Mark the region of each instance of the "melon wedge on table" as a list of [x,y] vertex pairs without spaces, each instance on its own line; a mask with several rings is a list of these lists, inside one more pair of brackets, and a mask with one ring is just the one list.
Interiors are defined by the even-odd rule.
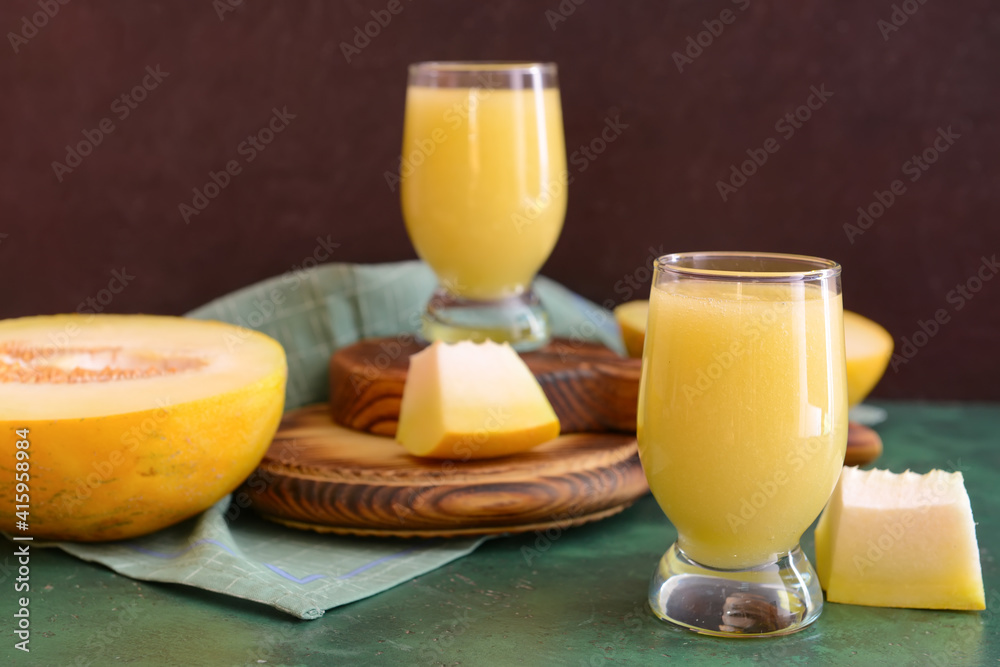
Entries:
[[[30,511],[26,534],[39,538],[91,541],[124,539],[157,530],[203,511],[235,488],[258,465],[276,430],[282,412],[287,371],[284,350],[276,341],[262,334],[227,324],[170,317],[131,315],[63,315],[0,320],[0,434],[10,455],[0,457],[0,495],[13,503],[17,491],[15,474],[26,472]],[[27,429],[27,465],[17,471],[13,447]],[[0,529],[17,533],[13,508],[0,516]]]
[[828,601],[872,606],[975,610],[985,609],[985,597],[973,516],[961,473],[934,470],[924,476],[909,471],[896,475],[886,470],[865,471],[846,466],[835,490],[818,523],[815,534],[817,572]]
[[451,344],[437,342],[411,357],[402,398],[396,438],[411,454],[422,457],[463,460],[498,457],[525,451],[557,437],[560,430],[558,418],[539,384],[525,363],[509,345],[487,341],[483,343],[462,342]]

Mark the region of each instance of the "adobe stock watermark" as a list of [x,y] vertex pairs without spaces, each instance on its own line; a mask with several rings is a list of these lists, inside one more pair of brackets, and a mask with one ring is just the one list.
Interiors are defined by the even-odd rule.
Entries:
[[686,382],[682,388],[682,392],[689,405],[693,404],[695,399],[704,396],[736,363],[745,354],[757,343],[766,332],[781,321],[780,316],[786,314],[792,306],[790,301],[776,301],[758,317],[748,320],[741,328],[739,336],[732,339],[727,349],[713,353],[712,360],[704,367],[699,367],[693,384]]
[[82,314],[94,314],[101,313],[113,301],[114,297],[122,292],[137,277],[128,273],[127,268],[123,266],[120,270],[112,270],[107,286],[78,304],[76,312]]
[[400,14],[406,8],[401,0],[389,0],[383,8],[369,11],[372,19],[363,24],[354,26],[353,38],[351,42],[341,41],[339,47],[348,64],[352,64],[352,58],[361,54],[363,50],[369,46],[389,25],[394,17]]
[[[58,181],[62,183],[65,176],[71,173],[104,141],[105,137],[115,131],[116,126],[111,117],[105,117],[100,120],[95,128],[82,130],[83,138],[72,145],[66,144],[64,162],[54,161],[50,164]],[[129,90],[114,98],[110,105],[110,110],[119,121],[125,121],[131,114],[170,74],[161,70],[160,65],[147,66],[143,78]]]
[[[934,474],[931,485],[922,489],[915,502],[915,509],[908,510],[894,517],[894,521],[883,520],[880,533],[866,542],[867,550],[863,555],[857,554],[853,555],[852,563],[858,575],[863,575],[866,570],[872,567],[901,543],[908,530],[914,526],[917,516],[925,514],[952,490],[944,475]],[[961,460],[956,464],[950,461],[945,466],[954,471],[961,471]]]
[[258,329],[273,318],[286,299],[285,289],[292,291],[297,290],[306,278],[308,270],[331,258],[335,249],[339,248],[340,244],[332,241],[330,234],[325,237],[316,236],[317,243],[311,254],[292,266],[280,276],[281,288],[272,287],[264,298],[257,297],[251,302],[252,308],[246,315],[239,315],[233,324],[237,326],[236,334],[228,330],[224,335],[224,340],[229,351],[231,351],[251,337],[252,331]]
[[[686,46],[683,52],[677,51],[672,52],[672,58],[680,73],[683,74],[684,66],[693,64],[704,52],[708,48],[722,35],[728,25],[735,23],[738,14],[731,9],[727,8],[721,11],[717,18],[701,21],[706,30],[701,31],[694,35],[689,35],[686,39]],[[740,13],[744,11],[751,5],[750,0],[731,0],[732,4],[736,5]]]
[[491,97],[493,93],[502,83],[495,73],[485,73],[476,76],[477,84],[464,99],[449,106],[442,114],[440,122],[423,136],[415,139],[406,154],[401,154],[396,158],[397,166],[394,171],[385,170],[383,176],[391,192],[395,193],[402,179],[412,175],[437,151],[438,147],[448,141],[449,135],[446,128],[453,132],[459,130],[471,114],[475,113],[481,104]]
[[817,436],[804,438],[800,446],[792,449],[786,454],[783,466],[774,470],[770,477],[756,483],[756,490],[740,498],[738,512],[727,512],[726,520],[733,534],[737,534],[740,528],[747,525],[755,519],[761,510],[778,494],[779,490],[793,480],[819,452],[829,452],[832,445],[830,437]]
[[561,0],[555,9],[546,9],[544,16],[551,30],[556,31],[560,23],[565,22],[570,16],[574,14],[578,7],[584,4],[587,0]]
[[432,641],[430,646],[425,646],[420,649],[422,659],[427,660],[429,664],[443,664],[441,661],[445,651],[453,644],[456,639],[472,627],[473,622],[470,616],[470,611],[466,609],[457,613],[450,621],[446,622],[447,627],[436,637]]
[[237,8],[243,5],[243,0],[212,0],[212,6],[220,22],[224,21],[227,13],[235,12]]
[[[865,207],[859,206],[857,210],[858,216],[855,223],[844,223],[843,228],[848,240],[853,245],[857,237],[861,236],[874,225],[875,221],[882,217],[907,190],[907,186],[902,179],[894,179],[885,191],[873,190],[874,200]],[[942,155],[962,136],[952,130],[952,125],[946,128],[938,127],[935,139],[920,154],[915,154],[901,165],[902,174],[908,176],[911,183],[918,181]]]
[[91,463],[92,472],[83,477],[78,478],[65,492],[59,496],[58,517],[71,517],[74,509],[89,499],[100,486],[113,480],[114,473],[123,463],[135,461],[130,455],[136,452],[145,440],[157,436],[159,427],[170,417],[169,407],[175,403],[168,397],[155,399],[157,410],[121,434],[119,440],[121,448],[111,451],[105,459]]
[[[69,351],[73,340],[83,332],[76,319],[72,319],[63,325],[61,330],[47,332],[45,343],[36,343],[25,352],[30,352],[30,357],[23,359],[24,364],[19,364],[18,370],[26,381],[33,381],[45,368],[53,358]],[[92,296],[86,298],[77,305],[76,313],[88,316],[83,320],[84,324],[91,322],[97,313],[101,313],[136,277],[127,272],[126,266],[119,271],[114,269],[106,287],[99,290]],[[0,347],[0,353],[15,353],[19,350],[9,347]]]
[[117,613],[114,619],[106,624],[103,629],[91,633],[83,647],[84,653],[80,653],[71,662],[65,663],[70,667],[90,667],[101,664],[107,664],[113,661],[117,661],[117,657],[113,659],[111,655],[114,651],[114,647],[120,642],[127,641],[123,635],[126,628],[133,624],[141,613],[145,613],[145,608],[133,601],[121,607],[116,607],[111,610]]
[[[765,140],[760,148],[752,148],[745,150],[748,158],[739,164],[731,164],[728,180],[717,180],[716,186],[723,202],[728,201],[729,196],[739,191],[758,170],[766,164],[769,158],[781,148],[781,144],[777,138],[771,136]],[[814,113],[822,108],[834,94],[826,89],[825,84],[821,84],[818,88],[814,85],[810,87],[810,93],[803,104],[780,117],[774,124],[774,129],[786,142],[813,117]]]
[[[230,504],[224,515],[224,519],[229,523],[236,521],[241,516],[242,510],[249,508],[253,502],[253,496],[260,496],[272,485],[277,478],[275,474],[270,471],[266,465],[262,464],[245,480],[237,490],[233,491]],[[290,442],[285,441],[277,458],[280,465],[284,466],[295,465],[301,461],[297,447],[297,440]],[[275,460],[269,457],[271,461]]]
[[965,616],[970,621],[957,627],[948,627],[948,634],[949,641],[943,655],[932,655],[922,654],[921,658],[930,658],[930,663],[937,667],[951,667],[956,664],[955,654],[966,656],[980,647],[982,639],[983,628],[992,627],[998,610],[1000,606],[1000,591],[992,587],[988,592],[985,609],[978,613]]
[[952,312],[960,311],[982,290],[986,283],[992,280],[1000,271],[1000,264],[995,253],[989,257],[982,256],[979,266],[965,281],[957,284],[946,295],[946,301],[952,309],[938,308],[928,320],[918,319],[915,330],[908,336],[903,336],[899,345],[890,360],[890,366],[894,372],[898,372],[899,368],[908,363],[940,332],[941,328],[952,320]]
[[883,40],[887,42],[892,34],[899,31],[902,26],[906,24],[909,20],[928,0],[905,0],[900,4],[892,4],[892,11],[889,16],[889,20],[882,19],[878,19],[876,24],[883,38]]
[[586,659],[582,658],[577,663],[582,667],[605,667],[610,661],[615,660],[613,653],[616,649],[623,649],[645,624],[647,620],[653,620],[648,605],[641,603],[635,603],[631,611],[625,614],[622,618],[624,629],[619,631],[608,641],[607,645],[600,647]]
[[631,300],[636,294],[645,298],[649,296],[650,290],[649,282],[653,272],[651,268],[657,258],[666,254],[661,245],[658,249],[650,246],[645,261],[636,266],[632,272],[624,274],[614,285],[614,291],[622,298],[618,301],[611,298],[605,299],[601,304],[602,308],[587,312],[585,318],[571,327],[567,343],[562,340],[556,340],[551,343],[552,350],[563,362],[586,344],[597,339],[597,333],[615,320],[613,311],[617,304]]
[[58,14],[62,6],[67,5],[71,0],[38,0],[36,4],[40,11],[22,17],[18,32],[8,32],[7,37],[14,53],[18,54],[21,47],[25,45]]
[[286,643],[301,641],[301,629],[297,624],[287,623],[278,624],[278,628],[261,637],[255,646],[246,650],[246,659],[243,664],[254,666],[268,663],[275,657],[276,651]]
[[650,246],[645,261],[636,266],[632,272],[624,274],[614,285],[614,291],[621,297],[619,301],[611,298],[605,299],[601,304],[602,308],[587,313],[585,318],[571,327],[567,343],[561,340],[556,340],[551,343],[552,350],[564,361],[587,343],[595,340],[599,331],[615,320],[613,311],[617,304],[631,300],[637,294],[644,298],[649,296],[650,290],[649,282],[653,272],[651,268],[657,258],[666,254],[661,245],[658,249]]
[[[522,545],[520,551],[526,565],[530,567],[536,559],[548,552],[570,528],[580,524],[580,518],[587,514],[587,499],[598,493],[603,484],[597,480],[581,477],[579,481],[583,484],[572,493],[577,500],[565,510],[550,515],[538,523],[543,523],[543,527],[534,530],[535,539],[532,546]],[[623,474],[631,464],[628,458],[614,463],[609,470],[609,474],[617,476]]]
[[608,146],[616,141],[629,126],[620,120],[620,111],[616,108],[611,108],[605,118],[600,132],[587,143],[581,145],[569,155],[569,164],[575,167],[578,173],[584,172],[600,155],[604,153]]
[[[543,529],[539,528],[534,531],[536,537],[532,546],[522,545],[520,551],[526,565],[530,567],[535,559],[548,552],[568,528],[573,527],[586,512],[583,503],[575,505],[568,510],[554,515],[548,520],[549,525]],[[589,494],[594,492],[592,486],[589,490]]]
[[[439,469],[445,476],[455,472],[458,463],[465,463],[474,458],[475,454],[487,441],[491,434],[501,431],[512,417],[502,406],[492,406],[487,409],[486,414],[481,422],[482,426],[471,433],[466,433],[452,445],[451,452],[455,455],[441,461]],[[419,488],[412,488],[406,493],[391,502],[391,506],[401,527],[406,525],[407,519],[416,512],[421,512],[424,496],[431,494],[431,503],[434,503],[433,495],[438,489],[434,486],[424,486]]]
[[650,287],[649,282],[653,274],[652,267],[657,259],[666,254],[662,245],[656,248],[651,246],[647,248],[648,254],[644,262],[640,264],[630,273],[626,274],[613,285],[613,292],[621,297],[617,303],[612,299],[606,299],[602,304],[605,309],[612,310],[616,305],[634,299],[637,293],[643,298],[648,298]]
[[526,203],[522,209],[511,213],[511,220],[518,232],[535,223],[550,206],[555,198],[562,196],[568,186],[572,184],[577,174],[582,173],[607,150],[608,146],[616,141],[629,125],[620,121],[620,111],[616,108],[612,108],[604,119],[602,128],[589,142],[581,145],[569,155],[569,164],[576,168],[576,175],[566,170],[557,175],[544,184],[542,191],[537,197]]
[[185,224],[189,224],[193,217],[200,215],[221,192],[231,184],[233,178],[241,173],[244,165],[252,162],[273,142],[277,135],[285,130],[296,115],[289,113],[286,105],[280,110],[272,107],[272,115],[265,125],[252,134],[247,136],[237,147],[236,154],[243,158],[243,162],[235,158],[228,160],[218,172],[209,170],[208,179],[203,186],[192,188],[193,196],[190,204],[183,202],[178,203],[178,210]]

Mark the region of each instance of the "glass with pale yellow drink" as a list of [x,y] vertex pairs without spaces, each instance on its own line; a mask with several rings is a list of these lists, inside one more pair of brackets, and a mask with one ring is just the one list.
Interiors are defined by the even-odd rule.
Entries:
[[440,282],[424,316],[424,337],[433,340],[503,340],[522,350],[542,346],[549,338],[548,320],[530,284],[552,251],[561,231],[566,209],[568,176],[556,68],[552,63],[460,63],[430,62],[410,66],[400,170],[402,208],[407,230],[419,256],[431,266]]
[[677,530],[679,539],[661,559],[650,587],[650,606],[658,616],[700,632],[722,636],[784,634],[806,627],[822,612],[822,596],[813,568],[797,545],[803,532],[819,514],[833,491],[843,463],[847,434],[846,380],[840,266],[828,260],[792,255],[717,252],[668,255],[657,259],[651,295],[639,398],[638,435],[640,456],[652,493]]

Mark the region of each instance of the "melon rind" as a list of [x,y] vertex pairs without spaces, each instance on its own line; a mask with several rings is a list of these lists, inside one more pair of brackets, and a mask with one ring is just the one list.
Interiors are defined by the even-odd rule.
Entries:
[[[29,531],[17,531],[12,511],[0,517],[0,530],[54,540],[100,541],[125,539],[155,531],[202,512],[234,489],[257,467],[272,439],[283,412],[287,367],[283,347],[266,335],[224,323],[155,316],[67,315],[0,321],[0,343],[9,339],[23,340],[48,332],[78,331],[70,345],[88,345],[94,330],[104,335],[104,344],[130,346],[129,334],[140,329],[143,347],[174,351],[179,345],[192,354],[199,352],[212,361],[213,373],[190,372],[164,377],[59,386],[0,384],[0,397],[26,391],[45,403],[29,411],[0,400],[0,436],[13,448],[18,430],[29,429],[30,474]],[[15,498],[15,461],[13,455],[0,458],[0,495]]]

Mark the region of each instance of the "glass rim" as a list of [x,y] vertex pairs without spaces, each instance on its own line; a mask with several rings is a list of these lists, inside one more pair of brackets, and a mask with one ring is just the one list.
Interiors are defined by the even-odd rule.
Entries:
[[464,61],[432,60],[412,63],[407,67],[411,73],[423,71],[433,71],[463,73],[520,73],[537,71],[542,73],[553,74],[557,72],[557,64],[553,62],[540,62],[521,60],[498,60]]
[[[843,267],[836,261],[808,255],[766,252],[740,251],[697,251],[693,252],[672,253],[658,257],[654,262],[654,268],[659,271],[695,278],[744,282],[783,282],[820,280],[838,277]],[[697,258],[759,259],[802,263],[806,268],[799,270],[771,270],[701,268],[690,266],[683,266],[681,262]]]

